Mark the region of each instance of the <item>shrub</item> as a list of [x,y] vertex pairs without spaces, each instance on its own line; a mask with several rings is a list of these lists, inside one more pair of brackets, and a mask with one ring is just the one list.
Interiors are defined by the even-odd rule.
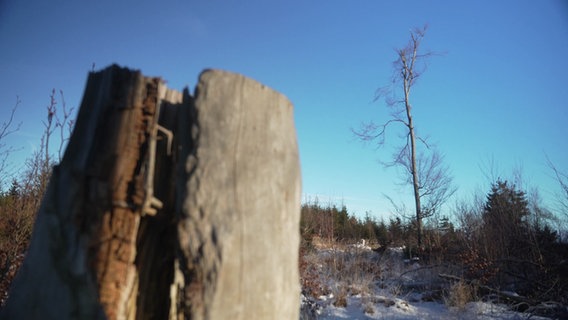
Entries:
[[466,283],[463,281],[458,281],[450,286],[448,291],[444,300],[446,305],[449,307],[454,307],[460,309],[458,310],[463,310],[467,304],[469,302],[474,300],[476,294],[474,289],[471,285]]
[[[61,161],[64,148],[74,124],[71,116],[73,109],[67,109],[65,103],[62,90],[60,93],[60,101],[62,112],[58,112],[56,93],[54,89],[50,96],[51,102],[47,107],[47,119],[44,123],[44,131],[40,143],[40,148],[27,159],[23,172],[18,179],[14,179],[8,192],[0,194],[0,306],[4,304],[11,283],[22,263],[30,241],[34,222],[46,189],[56,157],[50,150],[50,144],[54,134],[59,133],[57,157]],[[19,128],[10,129],[17,104],[11,114],[10,120],[0,125],[0,175],[0,183],[3,182],[6,159],[12,149],[6,149],[1,140]]]

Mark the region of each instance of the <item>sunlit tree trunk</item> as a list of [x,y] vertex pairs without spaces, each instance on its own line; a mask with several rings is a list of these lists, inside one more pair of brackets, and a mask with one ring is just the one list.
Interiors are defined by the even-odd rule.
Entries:
[[[421,207],[420,184],[416,159],[416,139],[412,115],[411,113],[410,94],[410,90],[415,76],[414,69],[417,54],[418,44],[420,44],[413,33],[411,47],[399,51],[399,57],[402,63],[402,72],[404,95],[404,101],[407,120],[406,124],[408,128],[408,136],[410,140],[410,171],[412,178],[413,193],[415,201],[415,211],[417,234],[417,239],[418,247],[422,249],[422,220]],[[411,59],[409,63],[407,53],[408,49],[412,50]]]

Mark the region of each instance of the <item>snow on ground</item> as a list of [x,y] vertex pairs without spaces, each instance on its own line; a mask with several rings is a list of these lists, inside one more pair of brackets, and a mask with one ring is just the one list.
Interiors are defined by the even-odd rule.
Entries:
[[471,302],[466,305],[465,309],[461,310],[446,307],[443,303],[435,302],[409,302],[402,299],[395,299],[395,305],[387,306],[381,303],[372,305],[372,313],[366,313],[365,310],[369,308],[362,300],[361,297],[354,296],[348,298],[348,306],[345,308],[336,307],[330,304],[321,311],[317,319],[325,320],[330,319],[351,319],[356,320],[379,319],[407,320],[424,319],[446,319],[485,320],[508,319],[512,320],[525,319],[543,320],[549,318],[534,316],[508,310],[507,306],[483,302]]
[[[320,272],[320,277],[324,285],[328,286],[330,292],[321,296],[316,300],[312,299],[313,309],[317,315],[315,319],[361,319],[389,319],[400,320],[423,319],[480,319],[485,320],[508,319],[512,320],[523,319],[533,319],[540,320],[549,318],[540,317],[529,314],[511,311],[506,305],[488,302],[477,301],[467,303],[460,308],[447,306],[444,302],[445,297],[428,298],[432,293],[425,289],[424,282],[432,282],[435,276],[413,271],[421,268],[416,261],[409,263],[402,260],[402,248],[396,248],[382,254],[375,253],[364,244],[349,247],[318,250],[315,255],[309,258]],[[377,279],[370,280],[364,276],[355,275],[363,264],[360,259],[370,259],[371,263],[380,264],[381,276]],[[346,306],[336,306],[337,294],[345,296]],[[348,259],[356,259],[355,267],[350,270]],[[308,300],[302,296],[302,304],[306,304]],[[412,288],[412,290],[401,289],[401,285],[405,288]],[[313,317],[304,317],[301,319],[313,319]]]

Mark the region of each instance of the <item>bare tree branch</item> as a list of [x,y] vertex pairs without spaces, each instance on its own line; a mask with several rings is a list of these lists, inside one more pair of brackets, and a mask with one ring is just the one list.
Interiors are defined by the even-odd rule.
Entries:
[[408,210],[406,206],[403,202],[399,203],[395,202],[393,198],[388,195],[384,193],[383,192],[383,197],[387,199],[390,203],[394,210],[394,213],[404,219],[411,219],[412,217],[408,212]]
[[443,164],[443,157],[435,150],[433,154],[424,164],[426,166],[419,171],[425,176],[420,180],[422,183],[420,187],[421,192],[421,196],[424,200],[422,210],[423,217],[427,217],[432,215],[437,212],[440,208],[458,189],[453,184],[453,179],[449,173],[449,168]]
[[69,139],[70,137],[74,122],[71,118],[71,115],[74,109],[75,108],[67,109],[67,108],[62,89],[59,91],[61,100],[63,115],[61,119],[56,111],[54,114],[56,120],[55,124],[55,128],[59,128],[60,138],[60,143],[58,152],[59,160],[57,161],[61,162],[63,157],[64,147]]
[[555,178],[561,189],[561,193],[557,195],[557,201],[560,208],[559,208],[568,219],[568,173],[560,171],[549,158],[550,157],[546,156],[547,166],[553,171]]
[[352,133],[356,135],[360,140],[365,141],[370,141],[379,140],[377,144],[381,147],[384,143],[386,130],[388,126],[394,123],[401,123],[407,125],[403,120],[399,119],[392,119],[379,126],[373,122],[369,122],[362,125],[360,130],[351,129]]
[[5,141],[6,137],[19,130],[21,126],[21,122],[14,126],[15,114],[21,102],[18,96],[16,96],[16,101],[13,107],[7,120],[4,121],[0,126],[0,188],[2,187],[6,179],[8,163],[8,158],[12,152],[16,151],[13,146],[7,146]]
[[21,122],[16,125],[16,128],[12,128],[16,111],[21,101],[17,95],[15,104],[11,111],[10,115],[8,119],[9,120],[4,121],[0,127],[0,140],[4,139],[7,136],[19,130],[21,126]]

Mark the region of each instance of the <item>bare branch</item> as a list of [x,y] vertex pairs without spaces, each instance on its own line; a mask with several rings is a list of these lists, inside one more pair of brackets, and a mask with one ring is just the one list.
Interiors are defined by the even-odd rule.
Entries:
[[379,126],[372,121],[367,123],[362,124],[360,130],[351,129],[352,133],[356,135],[361,141],[368,141],[379,140],[377,145],[382,146],[384,143],[386,130],[389,125],[395,123],[401,123],[407,126],[407,123],[400,119],[392,119]]
[[410,220],[412,217],[412,215],[408,213],[408,210],[404,202],[397,203],[393,198],[388,195],[383,193],[383,197],[389,201],[394,210],[395,215],[396,214],[404,219]]
[[14,147],[6,145],[5,141],[6,137],[20,129],[22,123],[21,122],[14,126],[15,113],[19,106],[21,101],[17,95],[16,97],[16,101],[13,107],[7,120],[3,122],[0,126],[0,188],[2,187],[7,177],[6,173],[8,166],[8,158],[12,152],[17,151]]
[[453,186],[453,178],[449,173],[449,169],[443,162],[444,157],[436,150],[429,156],[425,156],[422,154],[419,158],[420,190],[420,196],[424,199],[423,212],[424,217],[434,214],[457,190],[457,188]]
[[56,112],[55,114],[56,122],[55,127],[59,128],[60,138],[60,143],[58,152],[59,160],[61,163],[63,155],[64,147],[69,139],[73,126],[74,121],[70,118],[74,108],[68,110],[66,104],[62,90],[60,90],[60,96],[62,107],[63,114],[63,118],[61,120]]
[[564,215],[568,217],[568,173],[560,171],[546,155],[547,165],[553,172],[556,180],[559,185],[561,190],[561,194],[557,195],[557,201],[560,207],[560,209],[564,214]]
[[387,99],[386,98],[392,93],[392,87],[390,86],[386,86],[382,87],[379,87],[375,92],[375,96],[373,100],[373,102],[375,102],[380,99],[383,98]]
[[422,142],[427,149],[430,149],[431,148],[429,144],[426,139],[423,138],[419,136],[417,136],[417,139]]
[[9,117],[8,120],[4,121],[0,127],[0,141],[10,134],[15,132],[19,130],[21,126],[21,122],[16,125],[16,128],[12,128],[13,123],[15,114],[17,109],[20,105],[21,101],[17,95],[16,97],[16,101],[14,106],[12,109]]

